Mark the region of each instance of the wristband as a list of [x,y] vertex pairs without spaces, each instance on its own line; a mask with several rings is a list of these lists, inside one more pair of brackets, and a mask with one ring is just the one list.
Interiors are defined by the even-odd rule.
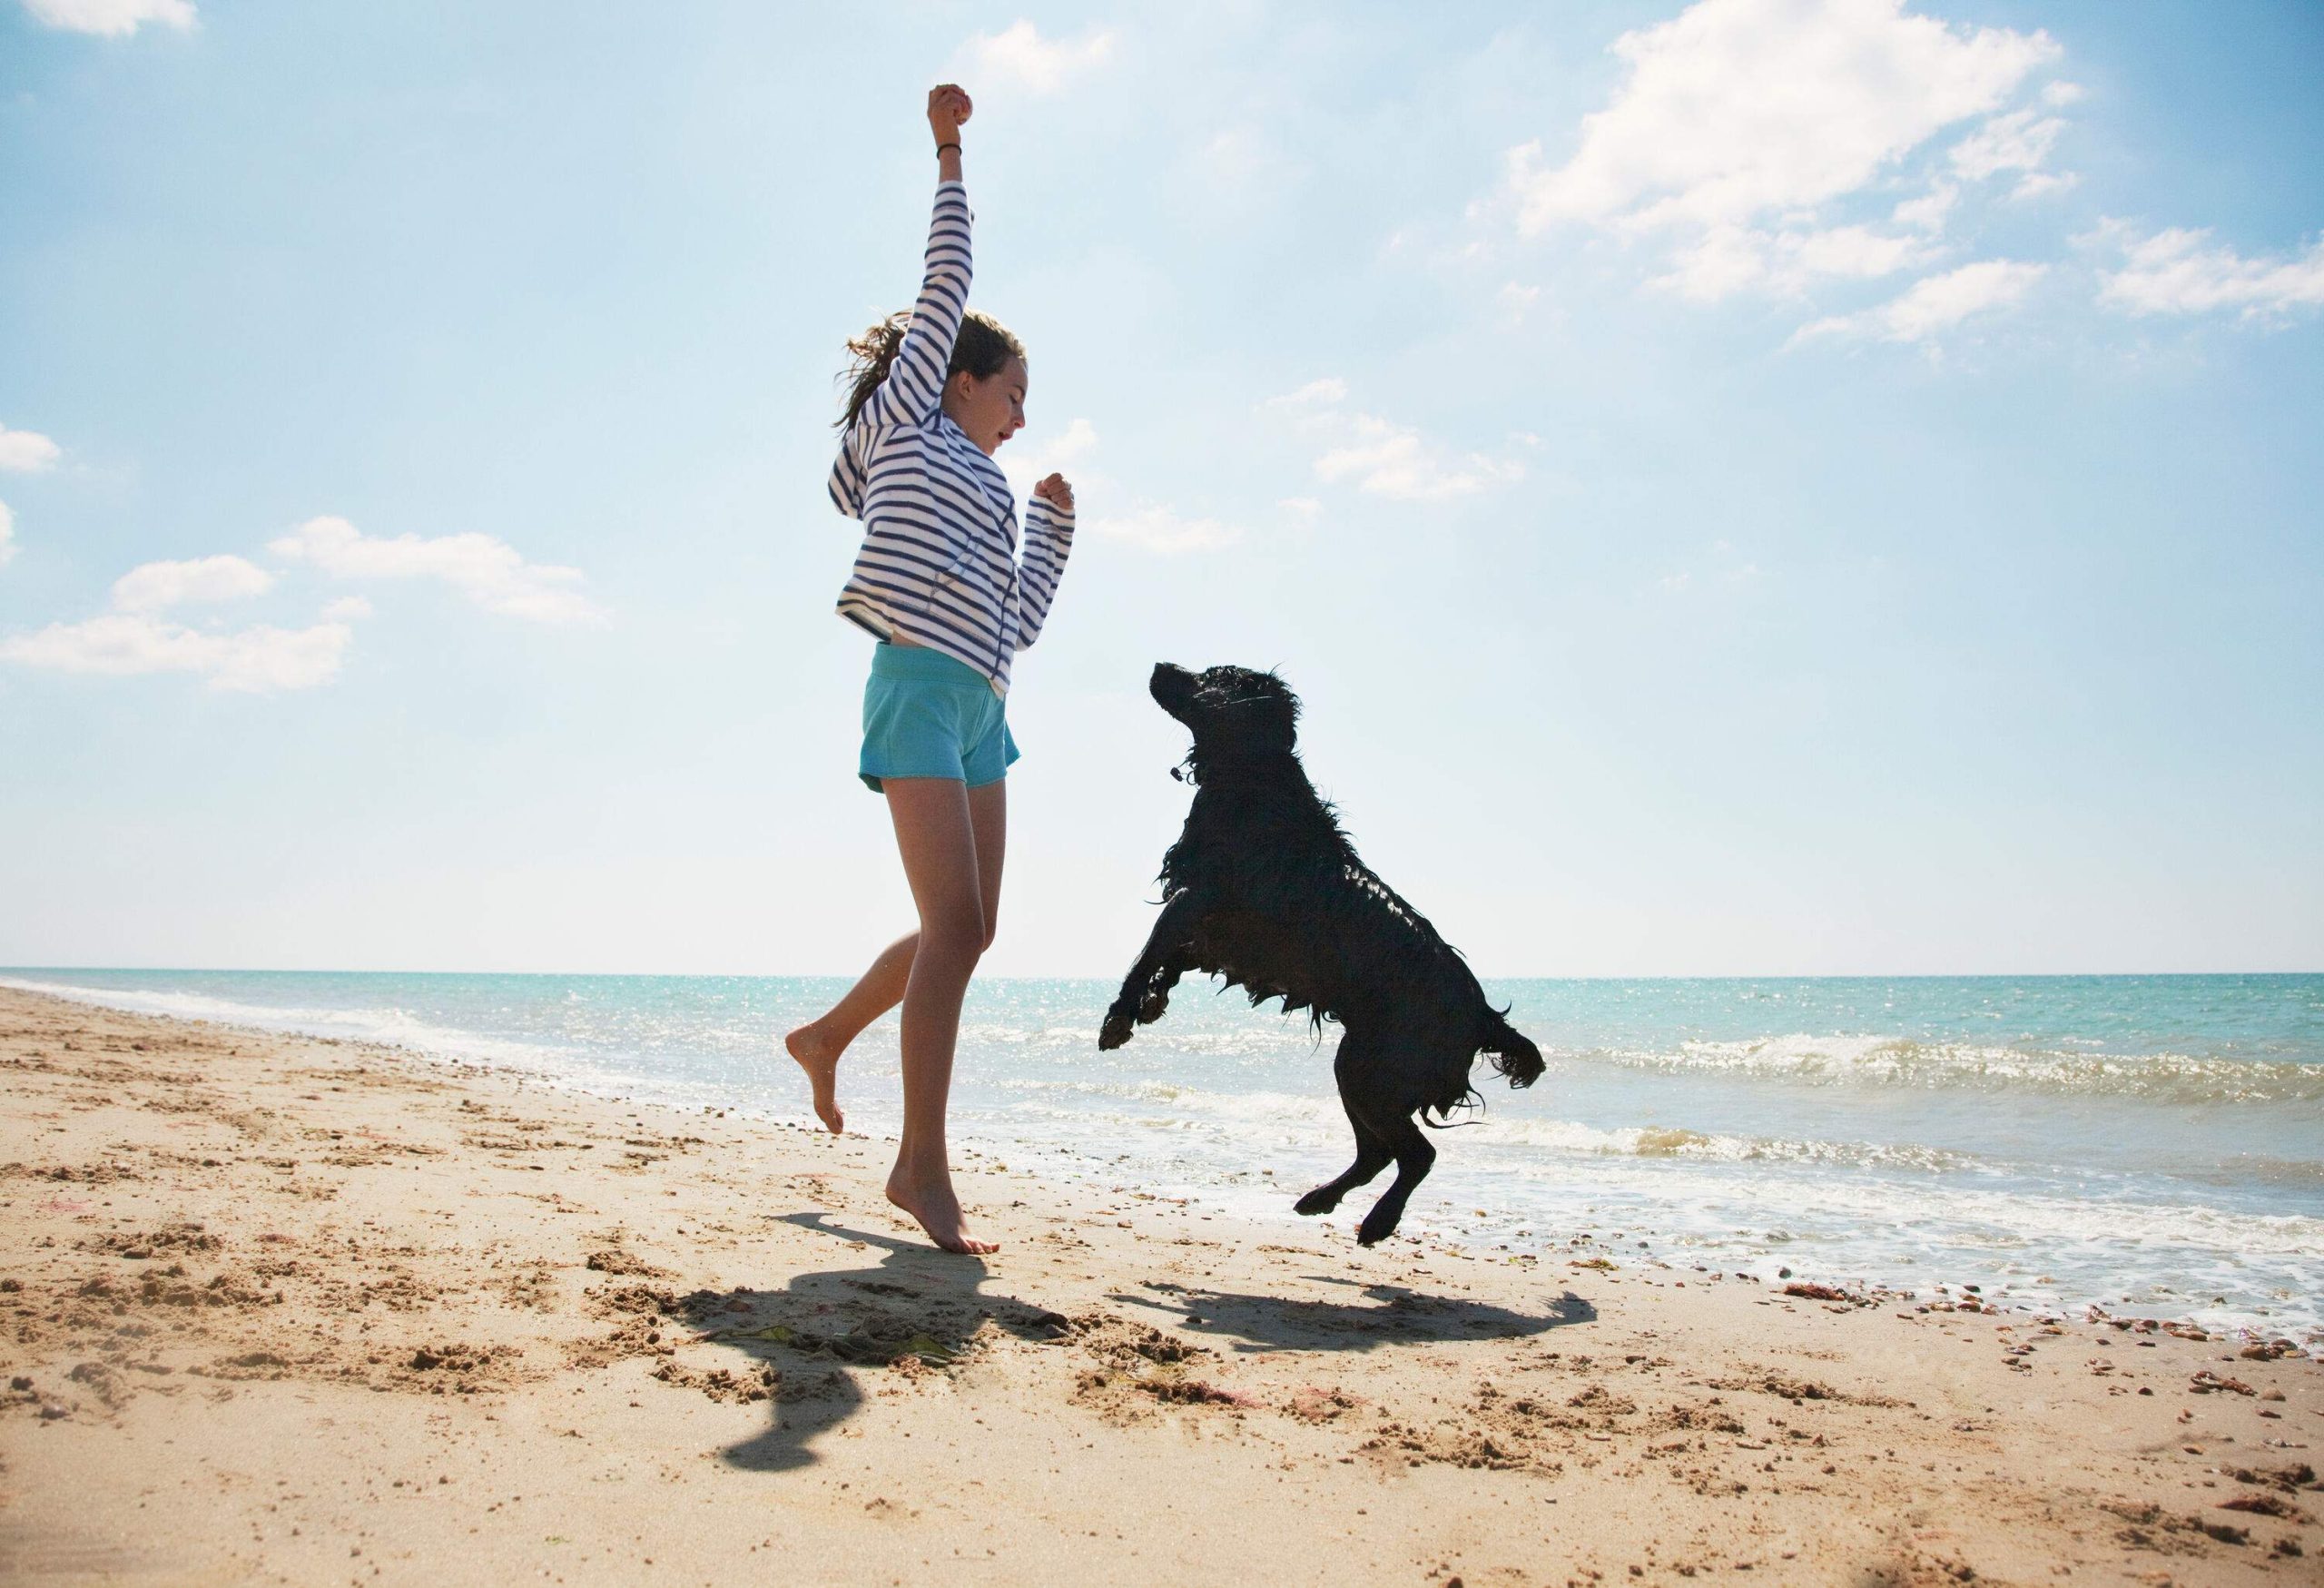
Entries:
[[949,149],[958,152],[961,152],[961,144],[957,142],[947,142],[937,144],[937,153],[940,155],[944,150]]

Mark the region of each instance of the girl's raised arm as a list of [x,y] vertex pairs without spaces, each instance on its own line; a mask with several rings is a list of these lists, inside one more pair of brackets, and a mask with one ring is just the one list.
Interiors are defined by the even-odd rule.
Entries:
[[954,345],[967,305],[971,278],[970,215],[961,181],[960,126],[973,112],[969,94],[955,85],[942,84],[930,92],[927,115],[938,146],[940,178],[926,251],[923,283],[904,335],[884,380],[863,405],[857,422],[881,425],[921,423],[932,418],[940,405]]

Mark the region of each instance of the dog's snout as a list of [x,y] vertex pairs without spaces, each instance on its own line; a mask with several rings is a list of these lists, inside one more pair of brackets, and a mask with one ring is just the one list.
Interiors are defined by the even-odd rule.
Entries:
[[1149,680],[1149,694],[1166,711],[1173,711],[1191,698],[1196,684],[1196,676],[1186,669],[1171,663],[1160,662],[1155,667]]

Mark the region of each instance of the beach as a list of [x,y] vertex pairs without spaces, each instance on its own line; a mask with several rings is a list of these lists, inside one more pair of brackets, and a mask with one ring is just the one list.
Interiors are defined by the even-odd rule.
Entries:
[[[1490,1080],[1438,1139],[1444,1156],[1409,1205],[1397,1238],[1498,1256],[1646,1262],[1935,1297],[1974,1286],[1986,1303],[2079,1316],[2089,1307],[2324,1345],[2324,976],[1637,979],[1489,979],[1487,995],[1542,1048],[1547,1072],[1524,1091]],[[1109,1053],[1096,1047],[1113,983],[1093,979],[979,978],[964,1007],[950,1110],[953,1141],[1104,1198],[1143,1192],[1305,1240],[1354,1223],[1334,1214],[1312,1226],[1289,1216],[1290,1200],[1345,1166],[1351,1144],[1330,1061],[1337,1032],[1187,982],[1163,1019]],[[395,1047],[591,1095],[765,1122],[813,1125],[795,1067],[774,1055],[773,1037],[818,1015],[847,985],[835,978],[0,969],[0,984],[136,1012]],[[894,1014],[878,1020],[848,1053],[842,1081],[850,1128],[891,1139],[901,1125]]]
[[2304,1354],[2187,1325],[1974,1310],[1983,1303],[1736,1278],[1676,1264],[1457,1251],[1426,1240],[1363,1251],[1338,1228],[1241,1220],[1165,1196],[1067,1184],[960,1149],[961,1196],[1002,1251],[980,1261],[931,1251],[881,1200],[888,1142],[578,1093],[493,1069],[365,1045],[143,1016],[0,990],[0,1305],[10,1323],[0,1443],[0,1579],[55,1583],[1219,1581],[1584,1583],[1738,1573],[1781,1583],[2312,1582],[2324,1544],[2313,1451],[2324,1433],[2324,1376]]

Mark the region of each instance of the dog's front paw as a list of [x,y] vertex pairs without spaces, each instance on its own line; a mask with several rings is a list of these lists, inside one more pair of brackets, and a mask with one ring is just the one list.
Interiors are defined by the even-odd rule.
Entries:
[[1389,1211],[1376,1206],[1360,1225],[1357,1234],[1358,1244],[1363,1247],[1372,1247],[1393,1233],[1400,1219],[1400,1210]]
[[1118,1004],[1109,1010],[1101,1026],[1098,1045],[1101,1050],[1108,1051],[1118,1049],[1129,1041],[1134,1030],[1134,1021],[1131,1011]]
[[1328,1184],[1311,1190],[1296,1201],[1294,1211],[1299,1215],[1312,1217],[1333,1211],[1340,1202],[1342,1193],[1334,1186]]
[[1139,1024],[1150,1024],[1159,1020],[1167,1011],[1168,1004],[1168,989],[1157,986],[1147,991],[1138,1007],[1137,1018]]

